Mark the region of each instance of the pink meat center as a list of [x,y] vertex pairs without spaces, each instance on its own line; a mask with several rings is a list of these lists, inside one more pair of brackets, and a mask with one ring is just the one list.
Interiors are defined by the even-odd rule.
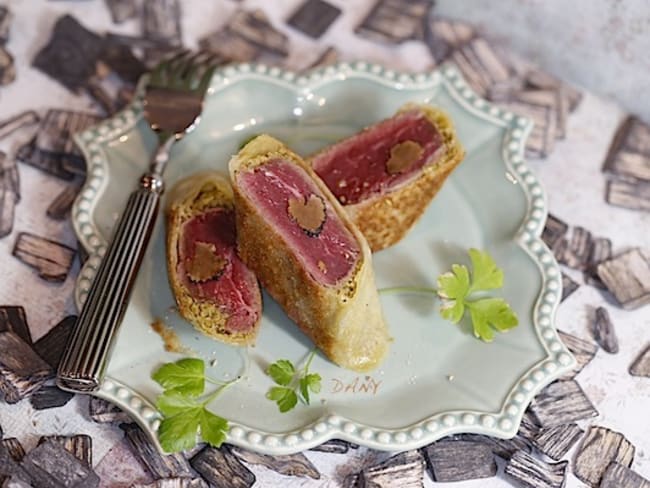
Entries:
[[[237,178],[240,186],[260,211],[263,217],[275,227],[300,262],[315,280],[325,285],[334,285],[349,274],[358,258],[360,250],[354,238],[304,169],[296,165],[280,160],[273,160],[248,172],[240,173]],[[309,202],[313,195],[320,197],[325,203],[325,219],[318,233],[305,231],[289,212],[289,201]]]
[[[433,124],[423,115],[415,110],[396,115],[334,146],[316,157],[312,163],[314,169],[342,204],[347,205],[357,203],[409,179],[420,170],[442,144],[442,137]],[[396,173],[388,171],[387,165],[394,147],[408,141],[416,142],[422,149],[421,156],[404,170]]]
[[[256,277],[236,255],[236,236],[234,211],[216,209],[190,219],[183,225],[179,241],[179,255],[178,274],[184,277],[186,287],[195,298],[213,302],[221,307],[222,311],[229,316],[226,322],[226,330],[242,332],[252,328],[258,319],[260,298]],[[199,242],[214,246],[214,251],[222,265],[220,271],[212,278],[198,282],[192,280],[188,271],[196,266],[193,262]]]

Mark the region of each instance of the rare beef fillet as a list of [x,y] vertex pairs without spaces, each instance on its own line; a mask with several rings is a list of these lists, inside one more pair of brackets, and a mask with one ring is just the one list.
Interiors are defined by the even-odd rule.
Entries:
[[326,184],[364,235],[373,251],[379,251],[400,241],[422,214],[447,177],[462,160],[464,151],[457,138],[450,120],[442,111],[427,105],[406,104],[392,117],[369,127],[357,134],[323,150],[311,158],[310,162],[314,170]]
[[262,284],[285,311],[328,357],[338,365],[358,371],[367,371],[378,365],[388,350],[389,337],[383,319],[371,265],[370,251],[365,240],[326,187],[315,175],[308,165],[278,141],[263,134],[250,141],[230,162],[230,173],[235,195],[239,253],[242,259],[256,274]]
[[226,179],[213,172],[202,172],[180,181],[172,190],[167,211],[167,259],[169,279],[177,302],[180,314],[206,335],[227,343],[243,345],[254,343],[260,322],[262,302],[259,285],[253,272],[241,261],[236,252],[236,239],[235,216],[232,189]]

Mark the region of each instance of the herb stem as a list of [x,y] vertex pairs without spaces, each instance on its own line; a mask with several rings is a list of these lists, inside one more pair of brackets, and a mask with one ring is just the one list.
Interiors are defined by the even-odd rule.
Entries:
[[304,368],[303,369],[303,375],[307,374],[312,361],[315,356],[317,350],[318,349],[314,347],[311,351]]
[[216,385],[221,386],[229,384],[231,382],[219,381],[207,376],[205,376],[205,381],[214,385]]
[[239,381],[243,377],[240,376],[228,382],[222,383],[220,387],[206,397],[202,403],[201,403],[204,407],[212,401],[225,389]]
[[386,295],[403,294],[410,293],[433,294],[437,294],[437,289],[430,287],[403,286],[402,286],[397,287],[393,287],[383,288],[378,290],[379,294]]

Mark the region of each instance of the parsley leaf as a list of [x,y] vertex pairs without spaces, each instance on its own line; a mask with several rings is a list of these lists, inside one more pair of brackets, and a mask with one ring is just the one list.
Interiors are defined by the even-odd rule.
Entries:
[[492,257],[486,252],[471,248],[469,253],[472,264],[472,283],[469,292],[484,290],[497,289],[503,287],[503,271],[497,267],[496,263]]
[[441,298],[447,299],[464,300],[470,289],[470,282],[469,273],[467,267],[463,265],[453,264],[451,272],[444,273],[439,276],[437,281],[439,290],[438,293]]
[[445,300],[441,308],[441,313],[442,317],[455,323],[458,323],[464,315],[465,308],[464,301],[469,291],[470,285],[469,273],[467,267],[463,265],[453,264],[451,272],[444,273],[439,276],[437,281],[438,287],[438,295]]
[[281,413],[284,413],[294,408],[297,403],[298,399],[296,392],[292,389],[287,387],[280,386],[278,387],[273,387],[267,392],[266,397],[270,400],[276,402]]
[[158,396],[156,403],[157,408],[165,417],[170,417],[189,409],[193,408],[199,405],[198,400],[194,397],[187,397],[177,392],[169,390]]
[[305,401],[308,405],[310,401],[310,391],[316,394],[320,392],[321,388],[321,376],[316,373],[308,374],[300,379],[299,384],[301,394],[301,398]]
[[466,303],[474,326],[474,334],[478,337],[487,342],[492,341],[494,335],[490,326],[502,332],[510,329],[518,325],[518,318],[507,303],[501,298],[486,298]]
[[[152,378],[164,388],[164,392],[157,397],[156,405],[163,417],[158,430],[158,438],[163,449],[167,452],[176,452],[185,450],[195,447],[198,433],[205,442],[214,447],[219,447],[226,439],[226,433],[229,427],[227,420],[209,411],[206,406],[226,388],[238,380],[222,383],[205,376],[205,364],[201,359],[187,358],[172,363],[166,363],[152,374]],[[206,381],[222,385],[212,393],[203,396]]]
[[310,393],[319,393],[321,389],[321,376],[316,373],[309,373],[309,368],[312,360],[315,355],[316,349],[313,349],[308,358],[305,367],[298,371],[291,361],[284,359],[279,360],[269,366],[266,372],[278,386],[271,387],[266,394],[266,398],[277,403],[280,412],[284,413],[294,408],[297,404],[299,399],[306,404],[310,404]]
[[438,286],[437,293],[443,301],[440,311],[442,317],[454,323],[460,322],[468,308],[473,327],[473,332],[475,336],[487,342],[493,341],[494,335],[493,329],[503,332],[515,327],[518,323],[517,316],[507,303],[501,298],[490,298],[471,299],[473,293],[502,288],[504,276],[503,272],[496,264],[493,258],[486,252],[475,249],[470,249],[469,254],[472,265],[471,277],[466,266],[456,264],[452,265],[452,271],[440,275],[437,280]]
[[204,408],[202,411],[201,416],[199,421],[201,434],[202,439],[210,445],[214,447],[219,447],[226,439],[226,433],[229,427],[227,420],[219,416],[212,413]]
[[205,366],[202,360],[194,358],[186,358],[172,363],[166,363],[153,373],[152,378],[158,383],[167,391],[175,391],[181,394],[191,396],[197,396],[203,393],[205,385]]
[[158,429],[158,438],[163,449],[167,452],[176,452],[190,449],[196,445],[198,427],[202,410],[201,406],[197,406],[170,417],[166,417],[162,420]]
[[285,359],[281,359],[270,365],[267,371],[268,375],[274,380],[274,382],[280,385],[285,386],[289,385],[295,374],[295,367],[290,361]]

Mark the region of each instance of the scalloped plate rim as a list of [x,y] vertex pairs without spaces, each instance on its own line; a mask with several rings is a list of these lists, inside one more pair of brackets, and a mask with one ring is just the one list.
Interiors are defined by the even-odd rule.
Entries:
[[[511,388],[499,412],[485,412],[462,410],[440,412],[398,429],[380,429],[330,413],[305,426],[285,433],[267,432],[231,421],[226,442],[267,454],[288,454],[311,448],[333,438],[342,439],[372,448],[391,451],[417,448],[450,434],[479,433],[501,438],[511,438],[516,434],[526,407],[538,391],[571,369],[575,364],[575,359],[560,339],[554,324],[561,293],[559,266],[541,237],[548,210],[543,189],[526,164],[524,157],[525,142],[532,128],[532,121],[504,110],[477,96],[466,83],[455,67],[449,63],[434,71],[415,75],[387,69],[377,64],[363,62],[343,63],[316,69],[302,75],[278,68],[246,63],[226,66],[215,73],[207,96],[216,93],[226,78],[230,84],[238,79],[252,78],[285,87],[296,91],[314,89],[324,84],[343,81],[349,76],[367,79],[395,89],[407,87],[436,87],[442,83],[454,99],[469,112],[493,124],[506,128],[502,149],[502,161],[519,183],[527,202],[526,215],[513,238],[535,263],[542,277],[542,285],[534,306],[533,323],[539,341],[546,351],[546,357],[528,369]],[[75,303],[80,309],[85,294],[106,249],[106,244],[91,218],[96,204],[107,185],[106,170],[108,162],[100,144],[114,139],[133,127],[142,116],[141,94],[145,82],[141,79],[134,101],[119,113],[74,136],[88,164],[88,176],[72,207],[72,221],[75,234],[89,255],[78,276],[75,291]],[[162,450],[155,433],[161,419],[153,404],[129,387],[107,376],[100,390],[93,394],[124,408],[148,434],[158,449]]]

